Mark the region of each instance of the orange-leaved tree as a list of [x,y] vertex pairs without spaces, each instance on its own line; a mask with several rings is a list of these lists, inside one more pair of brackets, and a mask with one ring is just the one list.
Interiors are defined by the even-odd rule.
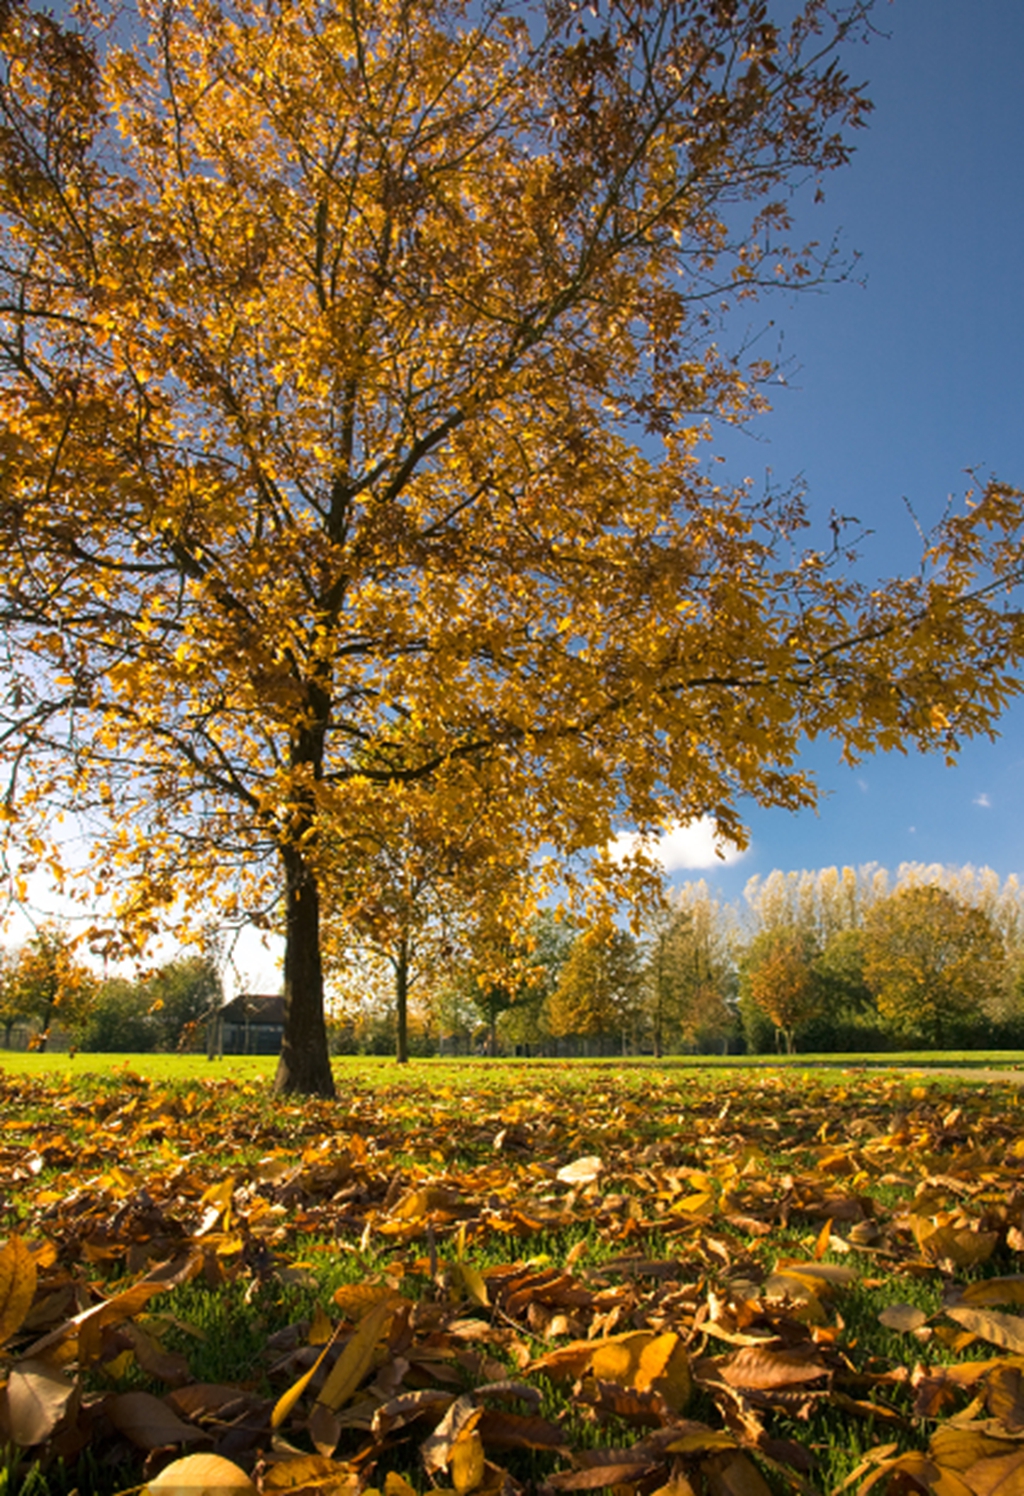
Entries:
[[787,7],[777,20],[765,0],[536,0],[353,0],[344,7],[259,0],[133,0],[111,12],[82,3],[57,18],[23,0],[0,2],[0,605],[7,679],[2,727],[8,828],[30,849],[55,806],[72,810],[95,829],[92,890],[111,898],[122,929],[140,940],[170,917],[262,919],[285,931],[286,1024],[277,1088],[331,1094],[319,926],[331,846],[404,784],[430,784],[439,823],[458,810],[462,765],[484,764],[496,785],[495,833],[541,827],[548,846],[573,857],[630,823],[643,831],[708,813],[737,835],[737,796],[790,807],[811,802],[814,784],[793,765],[802,733],[833,733],[853,752],[909,742],[952,749],[963,734],[990,729],[1013,687],[1020,642],[1001,608],[1018,563],[1019,494],[997,484],[942,528],[919,575],[877,587],[844,578],[840,552],[800,551],[801,507],[719,487],[697,461],[709,420],[741,420],[760,407],[761,368],[721,351],[722,308],[767,288],[826,279],[831,266],[789,242],[789,190],[843,162],[866,104],[839,68],[838,50],[867,29],[869,0]]
[[754,1006],[764,1014],[784,1040],[787,1054],[794,1054],[796,1030],[817,1015],[821,1008],[821,992],[814,968],[814,944],[807,932],[796,927],[780,925],[761,932],[753,940],[745,955],[741,983]]

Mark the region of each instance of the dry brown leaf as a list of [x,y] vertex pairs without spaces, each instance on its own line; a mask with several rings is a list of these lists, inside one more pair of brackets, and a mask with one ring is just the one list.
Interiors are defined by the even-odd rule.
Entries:
[[929,1441],[928,1453],[940,1466],[962,1472],[981,1460],[1012,1452],[1017,1447],[1008,1441],[998,1439],[977,1430],[961,1428],[947,1422],[935,1429]]
[[26,1448],[44,1444],[77,1403],[78,1386],[47,1363],[25,1357],[11,1369],[4,1393],[6,1400],[6,1423],[11,1437],[17,1445]]
[[584,1156],[574,1160],[557,1171],[556,1178],[559,1182],[575,1186],[585,1185],[595,1182],[604,1170],[603,1160],[598,1156]]
[[1018,1449],[1013,1452],[977,1461],[964,1471],[964,1480],[972,1496],[1019,1496],[1024,1489],[1024,1449]]
[[811,1346],[804,1349],[774,1350],[758,1347],[743,1348],[727,1359],[719,1368],[719,1374],[730,1386],[755,1390],[770,1390],[802,1385],[819,1379],[827,1374],[827,1369]]
[[114,1426],[139,1448],[146,1451],[182,1444],[210,1442],[210,1436],[193,1424],[187,1424],[161,1399],[145,1391],[132,1391],[115,1396],[106,1407],[107,1414]]
[[762,1475],[747,1455],[739,1452],[713,1457],[702,1465],[702,1471],[710,1496],[771,1496],[770,1488]]
[[149,1481],[142,1495],[157,1496],[258,1496],[256,1486],[240,1467],[219,1455],[202,1453],[187,1456],[174,1462]]
[[943,1312],[973,1334],[1017,1354],[1024,1354],[1024,1317],[999,1313],[995,1311],[950,1305]]
[[345,1496],[356,1496],[361,1484],[358,1471],[348,1464],[317,1455],[279,1460],[268,1466],[261,1478],[261,1490],[264,1496],[275,1496],[279,1493],[290,1493],[294,1496]]
[[927,1323],[928,1315],[917,1306],[904,1303],[895,1303],[885,1307],[878,1315],[879,1322],[888,1328],[906,1333],[919,1328]]
[[1019,1305],[1024,1304],[1024,1275],[1015,1275],[980,1280],[957,1289],[956,1303],[973,1307],[995,1304],[1008,1304]]

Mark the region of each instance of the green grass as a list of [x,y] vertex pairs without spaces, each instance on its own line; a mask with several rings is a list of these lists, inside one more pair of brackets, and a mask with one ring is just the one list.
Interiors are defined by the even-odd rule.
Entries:
[[[572,1075],[591,1077],[595,1074],[637,1075],[645,1085],[650,1072],[698,1071],[707,1074],[740,1071],[807,1070],[827,1078],[830,1072],[859,1069],[962,1067],[968,1069],[1024,1070],[1024,1051],[947,1050],[795,1055],[620,1057],[568,1059],[424,1058],[402,1068],[390,1057],[340,1057],[332,1063],[338,1082],[393,1082],[407,1076],[411,1085],[416,1077],[430,1084],[472,1085],[474,1089],[503,1090],[508,1075],[557,1074],[571,1083]],[[0,1069],[15,1074],[78,1077],[131,1073],[159,1083],[213,1080],[252,1081],[272,1079],[277,1065],[277,1056],[227,1056],[211,1060],[204,1055],[68,1053],[0,1050]]]

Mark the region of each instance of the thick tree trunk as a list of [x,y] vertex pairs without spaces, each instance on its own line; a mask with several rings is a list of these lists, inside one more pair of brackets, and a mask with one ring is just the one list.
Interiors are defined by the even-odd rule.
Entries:
[[399,1064],[407,1064],[409,1060],[408,1037],[408,1007],[409,963],[407,945],[402,941],[399,947],[395,968],[396,1028],[396,1059]]
[[297,850],[285,847],[282,852],[286,889],[286,941],[284,967],[285,1022],[282,1049],[274,1083],[274,1092],[334,1097],[336,1093],[331,1069],[324,1011],[324,993],[320,938],[320,900],[316,877]]

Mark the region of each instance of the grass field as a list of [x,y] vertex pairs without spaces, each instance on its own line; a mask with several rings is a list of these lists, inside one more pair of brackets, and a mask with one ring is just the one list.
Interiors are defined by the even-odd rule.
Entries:
[[[466,1074],[480,1078],[497,1065],[501,1073],[543,1072],[578,1065],[619,1070],[646,1069],[671,1073],[677,1070],[726,1071],[756,1069],[843,1070],[853,1068],[931,1068],[1024,1069],[1024,1054],[1020,1051],[951,1050],[845,1054],[799,1055],[787,1058],[759,1055],[737,1057],[715,1055],[600,1059],[568,1062],[562,1059],[542,1059],[430,1058],[413,1061],[409,1069],[452,1078]],[[0,1070],[29,1075],[56,1074],[70,1076],[115,1074],[126,1070],[154,1081],[181,1082],[228,1078],[245,1080],[273,1077],[277,1062],[274,1056],[228,1056],[210,1060],[205,1055],[153,1054],[45,1053],[0,1050]],[[337,1075],[367,1077],[402,1073],[392,1059],[383,1057],[345,1057],[334,1060]]]
[[336,1103],[273,1098],[271,1058],[214,1061],[171,1056],[0,1055],[0,1345],[0,1427],[11,1446],[0,1476],[2,1496],[127,1490],[184,1451],[217,1450],[252,1474],[262,1492],[404,1495],[436,1487],[464,1496],[611,1489],[619,1496],[765,1496],[765,1492],[934,1491],[937,1496],[1010,1496],[1024,1476],[1024,1278],[1018,1272],[1024,1241],[1024,1110],[1017,1086],[926,1073],[927,1061],[1009,1068],[1018,1055],[898,1056],[914,1072],[799,1059],[792,1066],[651,1061],[631,1062],[338,1061]]

